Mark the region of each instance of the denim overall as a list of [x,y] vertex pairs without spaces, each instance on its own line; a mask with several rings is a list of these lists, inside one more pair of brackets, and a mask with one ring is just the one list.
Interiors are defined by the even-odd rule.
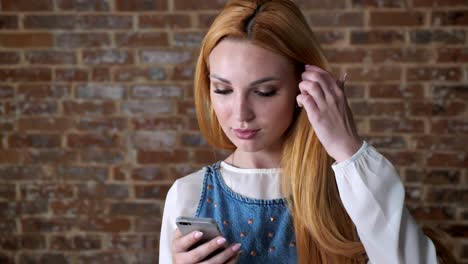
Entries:
[[215,219],[223,235],[228,240],[228,245],[234,243],[241,243],[242,254],[238,263],[297,263],[296,246],[293,222],[288,208],[284,199],[265,200],[248,198],[234,192],[225,184],[219,171],[220,165],[220,161],[208,167],[207,168],[204,178],[201,195],[196,214],[197,217],[206,217]]

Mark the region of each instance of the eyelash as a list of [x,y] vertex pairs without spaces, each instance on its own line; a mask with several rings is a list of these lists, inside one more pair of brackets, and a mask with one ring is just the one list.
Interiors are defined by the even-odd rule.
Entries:
[[[257,93],[259,96],[266,97],[270,97],[276,95],[276,91],[274,90],[269,92],[263,93],[265,92],[255,91],[256,95]],[[223,95],[226,95],[232,92],[232,90],[223,90],[215,89],[214,92],[215,93]]]

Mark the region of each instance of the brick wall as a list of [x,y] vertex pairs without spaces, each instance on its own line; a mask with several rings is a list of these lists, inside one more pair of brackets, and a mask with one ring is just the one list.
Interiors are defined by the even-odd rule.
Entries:
[[[222,156],[208,147],[197,131],[197,124],[194,115],[192,84],[193,67],[200,41],[217,11],[226,1],[144,0],[0,0],[0,263],[153,263],[157,262],[159,230],[165,194],[174,180]],[[423,222],[436,223],[453,236],[456,256],[463,263],[468,263],[468,155],[468,119],[467,110],[468,88],[468,3],[462,0],[297,0],[323,45],[335,71],[349,73],[348,90],[360,131],[368,140],[394,162],[406,184],[407,204],[416,218]]]

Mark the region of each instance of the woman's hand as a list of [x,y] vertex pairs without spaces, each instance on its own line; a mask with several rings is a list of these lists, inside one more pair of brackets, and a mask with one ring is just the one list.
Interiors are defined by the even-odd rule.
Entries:
[[173,262],[176,264],[201,263],[212,264],[225,263],[232,264],[237,263],[239,256],[240,248],[240,244],[234,244],[226,248],[219,253],[208,259],[204,259],[216,250],[225,247],[226,240],[222,237],[217,237],[189,251],[187,250],[202,238],[203,233],[195,231],[183,237],[178,228],[174,233],[174,238],[172,244],[172,248]]
[[311,65],[307,65],[305,70],[302,75],[302,81],[298,84],[301,92],[296,98],[298,105],[302,107],[306,110],[308,118],[318,138],[330,156],[339,162],[349,159],[352,155],[358,151],[363,142],[357,133],[354,121],[343,90],[344,86],[344,80],[335,80],[331,74],[321,68]]

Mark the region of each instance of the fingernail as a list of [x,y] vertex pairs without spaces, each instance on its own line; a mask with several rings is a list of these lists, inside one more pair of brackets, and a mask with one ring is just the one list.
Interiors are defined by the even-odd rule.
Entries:
[[221,238],[217,240],[217,244],[221,245],[225,243],[226,241],[226,239],[225,238]]
[[201,237],[202,237],[203,233],[201,232],[196,232],[194,235],[195,238],[197,239]]
[[241,245],[242,244],[238,243],[236,244],[231,248],[233,252],[234,252],[238,251],[241,247]]
[[305,66],[306,69],[310,67],[309,63],[308,65],[307,63]]

